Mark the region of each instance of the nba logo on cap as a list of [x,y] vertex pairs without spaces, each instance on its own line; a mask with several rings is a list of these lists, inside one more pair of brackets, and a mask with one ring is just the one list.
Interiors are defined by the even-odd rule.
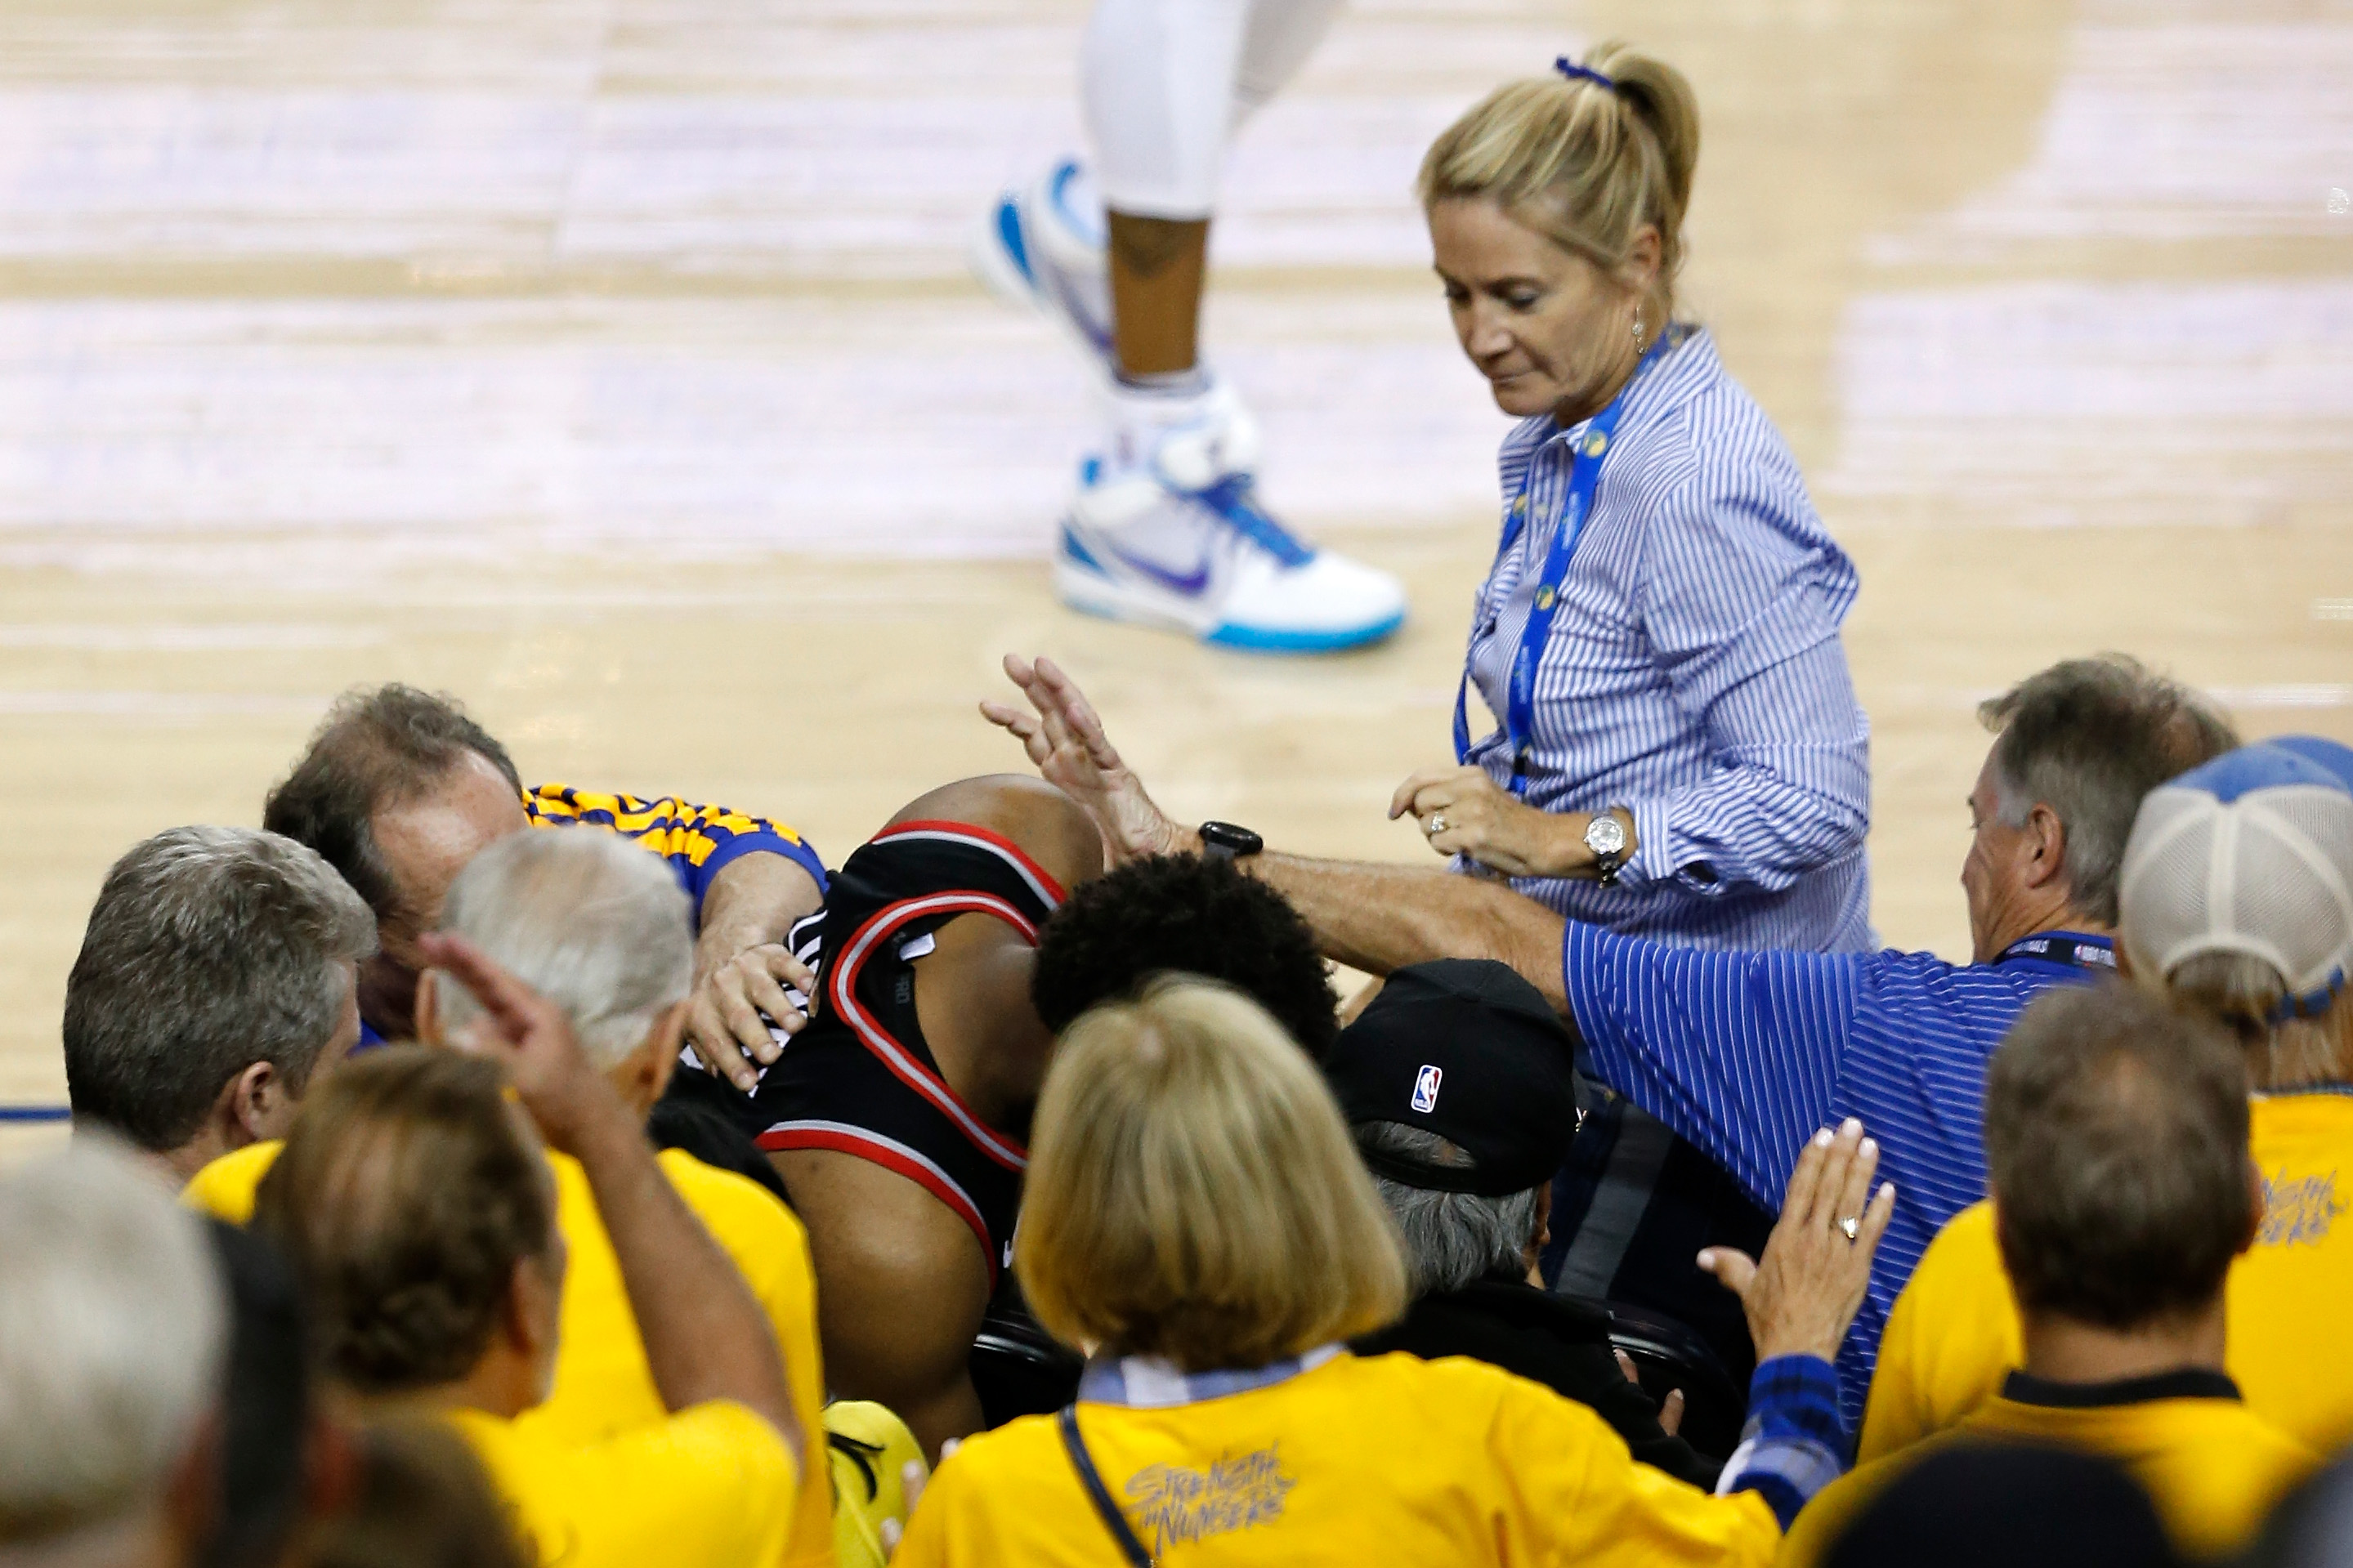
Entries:
[[1427,1113],[1434,1110],[1442,1078],[1442,1069],[1434,1065],[1423,1065],[1419,1069],[1411,1098],[1411,1109],[1417,1112]]

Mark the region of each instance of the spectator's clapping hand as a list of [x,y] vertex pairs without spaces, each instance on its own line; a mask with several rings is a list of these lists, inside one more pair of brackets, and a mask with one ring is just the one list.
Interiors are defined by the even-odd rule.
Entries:
[[452,1047],[499,1058],[504,1065],[522,1104],[553,1148],[577,1154],[585,1134],[616,1115],[628,1116],[613,1089],[582,1048],[565,1015],[462,937],[437,931],[419,937],[419,946],[427,963],[466,988],[481,1005],[485,1016],[451,1034]]
[[984,716],[1018,739],[1041,775],[1087,811],[1102,834],[1112,863],[1185,849],[1187,836],[1156,805],[1110,742],[1098,715],[1076,684],[1050,660],[1041,657],[1032,661],[1010,654],[1004,658],[1004,670],[1028,699],[1029,712],[1012,703],[984,700],[979,706]]
[[1891,1183],[1871,1191],[1880,1152],[1859,1121],[1850,1119],[1834,1133],[1826,1128],[1807,1143],[1790,1180],[1780,1216],[1769,1237],[1760,1263],[1732,1248],[1709,1248],[1699,1254],[1699,1265],[1740,1297],[1760,1363],[1780,1355],[1809,1354],[1833,1360],[1863,1299],[1873,1254],[1893,1215],[1896,1192]]

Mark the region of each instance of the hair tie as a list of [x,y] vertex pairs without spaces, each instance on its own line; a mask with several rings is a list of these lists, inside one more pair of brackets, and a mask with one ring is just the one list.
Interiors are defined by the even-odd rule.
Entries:
[[1565,78],[1572,81],[1582,79],[1593,82],[1615,93],[1618,85],[1613,79],[1599,71],[1574,62],[1567,57],[1559,57],[1555,63],[1555,69]]
[[2290,995],[2283,998],[2272,1010],[2269,1021],[2275,1026],[2297,1019],[2314,1019],[2325,1015],[2347,988],[2348,977],[2344,970],[2338,969],[2317,989],[2303,995]]

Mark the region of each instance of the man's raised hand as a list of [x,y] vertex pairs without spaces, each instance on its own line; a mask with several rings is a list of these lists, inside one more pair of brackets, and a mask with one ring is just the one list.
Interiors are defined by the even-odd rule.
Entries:
[[1004,671],[1028,700],[1028,710],[1012,703],[983,700],[979,707],[984,717],[1018,738],[1042,776],[1084,809],[1098,826],[1113,863],[1188,848],[1187,836],[1159,809],[1110,742],[1098,715],[1076,684],[1050,659],[1005,656]]

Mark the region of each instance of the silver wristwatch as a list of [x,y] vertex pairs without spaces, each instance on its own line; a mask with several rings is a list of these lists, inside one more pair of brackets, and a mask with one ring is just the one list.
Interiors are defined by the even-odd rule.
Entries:
[[1612,812],[1602,812],[1592,816],[1584,835],[1584,844],[1594,854],[1599,883],[1603,886],[1614,886],[1626,859],[1628,835],[1626,827]]

